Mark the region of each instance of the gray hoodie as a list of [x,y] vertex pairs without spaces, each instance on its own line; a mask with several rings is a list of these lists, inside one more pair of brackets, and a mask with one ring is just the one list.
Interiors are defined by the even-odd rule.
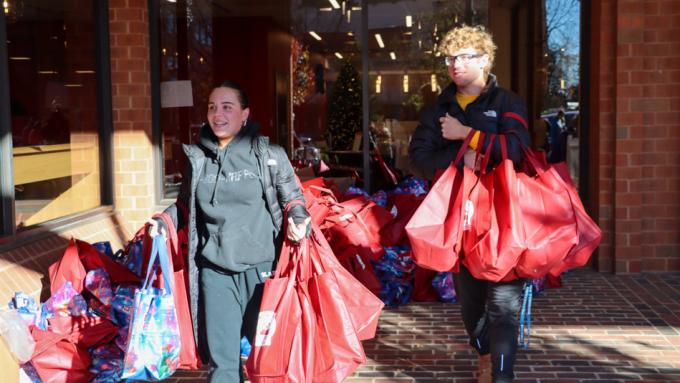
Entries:
[[274,260],[276,231],[267,207],[256,157],[253,150],[250,137],[240,135],[236,137],[223,149],[218,149],[217,140],[210,130],[204,129],[200,137],[200,145],[206,149],[206,162],[198,181],[196,196],[199,241],[198,245],[199,253],[203,259],[223,269],[235,272],[240,272],[260,263]]

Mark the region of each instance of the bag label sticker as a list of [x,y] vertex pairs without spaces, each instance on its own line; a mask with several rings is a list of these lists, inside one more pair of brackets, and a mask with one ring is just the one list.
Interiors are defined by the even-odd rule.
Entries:
[[471,224],[472,218],[474,214],[474,205],[472,201],[471,200],[465,200],[464,212],[463,231],[467,231],[471,229]]
[[272,339],[276,331],[277,322],[276,321],[276,315],[274,311],[261,311],[259,314],[255,338],[255,347],[269,346],[271,345]]

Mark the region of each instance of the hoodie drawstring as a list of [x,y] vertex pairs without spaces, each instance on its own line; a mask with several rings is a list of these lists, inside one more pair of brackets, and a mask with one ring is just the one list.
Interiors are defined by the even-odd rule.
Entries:
[[226,157],[226,153],[227,149],[225,148],[224,153],[219,150],[216,151],[216,156],[218,164],[218,169],[216,175],[216,177],[212,194],[210,202],[212,206],[214,206],[220,202],[216,199],[216,191],[218,186],[219,180],[220,175],[224,157]]

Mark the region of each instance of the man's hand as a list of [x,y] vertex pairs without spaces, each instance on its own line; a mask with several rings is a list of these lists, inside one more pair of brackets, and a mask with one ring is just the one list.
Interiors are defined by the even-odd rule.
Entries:
[[446,113],[447,114],[439,119],[442,127],[442,135],[445,139],[452,140],[460,140],[464,139],[469,133],[471,129],[461,123],[455,118]]
[[308,217],[301,223],[296,225],[291,217],[289,217],[288,220],[287,234],[287,238],[292,242],[297,243],[303,238],[304,238],[307,232],[307,227],[310,223],[312,217]]
[[[473,150],[468,148],[464,154],[463,158],[465,166],[473,170],[479,170],[479,164],[476,163],[477,152]],[[481,163],[481,159],[480,157],[480,161]]]

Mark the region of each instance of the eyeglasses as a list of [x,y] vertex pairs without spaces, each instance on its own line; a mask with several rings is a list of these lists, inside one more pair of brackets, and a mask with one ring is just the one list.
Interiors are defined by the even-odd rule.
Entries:
[[470,63],[473,59],[478,58],[483,56],[483,54],[459,54],[461,55],[451,56],[446,56],[445,59],[445,63],[448,67],[449,66],[453,65],[456,61],[460,62],[462,64],[466,64]]

